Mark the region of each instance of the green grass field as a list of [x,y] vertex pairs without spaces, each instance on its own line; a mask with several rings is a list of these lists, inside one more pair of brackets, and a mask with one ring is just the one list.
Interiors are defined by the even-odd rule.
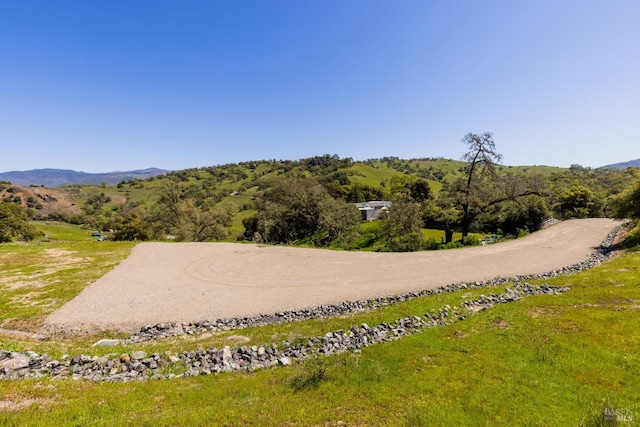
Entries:
[[[400,340],[364,348],[361,353],[349,353],[281,368],[170,380],[127,383],[98,383],[68,380],[29,380],[0,382],[0,426],[169,425],[364,426],[499,425],[560,426],[575,425],[602,426],[605,408],[624,410],[635,421],[618,425],[637,425],[640,413],[640,252],[629,252],[587,272],[546,281],[551,285],[569,286],[571,290],[564,294],[531,297],[482,312],[449,326],[430,329]],[[73,297],[87,284],[122,260],[133,247],[127,243],[93,241],[85,231],[62,225],[41,225],[50,237],[37,243],[0,245],[0,313],[2,323],[35,329],[47,313]],[[76,340],[40,342],[0,335],[0,347],[12,350],[31,350],[53,354],[119,354],[139,349],[149,352],[178,351],[238,344],[239,336],[249,340],[245,345],[262,344],[319,335],[365,322],[373,325],[410,315],[421,315],[430,309],[456,304],[481,293],[498,292],[504,287],[425,297],[347,317],[314,320],[277,326],[266,326],[186,338],[178,337],[131,346],[99,349],[90,346],[97,336]],[[30,306],[10,292],[15,281],[28,282],[33,289],[46,289],[47,298],[33,298]],[[49,272],[52,262],[48,249],[67,252],[81,267],[69,263]]]

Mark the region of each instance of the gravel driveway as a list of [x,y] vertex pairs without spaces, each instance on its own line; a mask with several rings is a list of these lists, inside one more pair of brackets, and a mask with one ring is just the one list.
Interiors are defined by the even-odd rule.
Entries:
[[79,295],[47,318],[44,328],[79,332],[98,329],[134,331],[143,325],[171,322],[183,322],[230,317],[241,317],[377,297],[437,287],[453,283],[530,274],[538,274],[580,262],[588,258],[618,222],[608,219],[583,219],[562,222],[527,237],[508,242],[472,248],[411,253],[386,253],[354,252],[230,243],[142,243],[136,246],[129,257],[113,270],[89,286]]

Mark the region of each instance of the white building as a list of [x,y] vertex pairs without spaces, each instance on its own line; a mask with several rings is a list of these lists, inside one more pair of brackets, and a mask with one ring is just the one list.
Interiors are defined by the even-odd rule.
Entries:
[[391,206],[391,202],[387,201],[369,201],[362,203],[354,203],[358,208],[362,214],[362,219],[367,221],[371,221],[379,218],[380,214],[385,211]]

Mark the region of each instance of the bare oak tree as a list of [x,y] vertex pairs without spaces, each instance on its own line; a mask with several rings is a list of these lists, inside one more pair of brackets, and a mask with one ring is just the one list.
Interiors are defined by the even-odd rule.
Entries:
[[502,159],[502,155],[497,153],[495,143],[493,139],[493,134],[488,131],[480,135],[472,133],[468,133],[461,141],[468,146],[468,150],[461,159],[469,162],[466,173],[466,183],[460,190],[459,199],[459,203],[462,209],[462,217],[461,221],[462,233],[463,238],[467,236],[469,231],[469,227],[473,218],[471,210],[482,189],[478,184],[477,176],[480,175],[484,176],[488,175],[492,178],[496,177],[495,165],[499,163]]
[[469,162],[466,168],[464,177],[454,182],[449,190],[449,202],[461,210],[460,226],[463,238],[467,236],[471,225],[477,216],[488,211],[491,207],[506,201],[515,201],[525,196],[536,195],[540,196],[544,194],[544,183],[539,177],[535,176],[527,180],[515,175],[507,174],[499,177],[497,168],[503,157],[496,150],[496,146],[492,133],[486,132],[480,135],[472,133],[467,134],[461,141],[468,146],[468,151],[462,156],[462,160]]

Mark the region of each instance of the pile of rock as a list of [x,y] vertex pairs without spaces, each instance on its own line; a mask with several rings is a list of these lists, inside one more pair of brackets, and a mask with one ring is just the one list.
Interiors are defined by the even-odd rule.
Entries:
[[445,325],[465,319],[474,313],[488,309],[496,305],[515,301],[528,296],[544,294],[558,294],[569,290],[546,285],[536,286],[525,283],[519,283],[501,294],[482,295],[478,298],[463,303],[459,306],[446,306],[437,311],[432,311],[421,316],[407,317],[372,327],[365,323],[359,326],[352,326],[347,331],[341,330],[329,332],[322,336],[300,340],[296,343],[283,342],[279,345],[273,344],[269,345],[214,348],[173,354],[169,353],[147,355],[144,351],[135,351],[126,354],[101,356],[65,355],[58,360],[53,359],[45,354],[0,351],[0,379],[40,378],[44,377],[82,379],[100,381],[130,381],[148,379],[167,379],[186,376],[205,375],[224,372],[261,369],[277,365],[290,365],[293,359],[301,359],[320,354],[326,355],[354,351],[373,344],[394,340],[417,333],[426,328]]

